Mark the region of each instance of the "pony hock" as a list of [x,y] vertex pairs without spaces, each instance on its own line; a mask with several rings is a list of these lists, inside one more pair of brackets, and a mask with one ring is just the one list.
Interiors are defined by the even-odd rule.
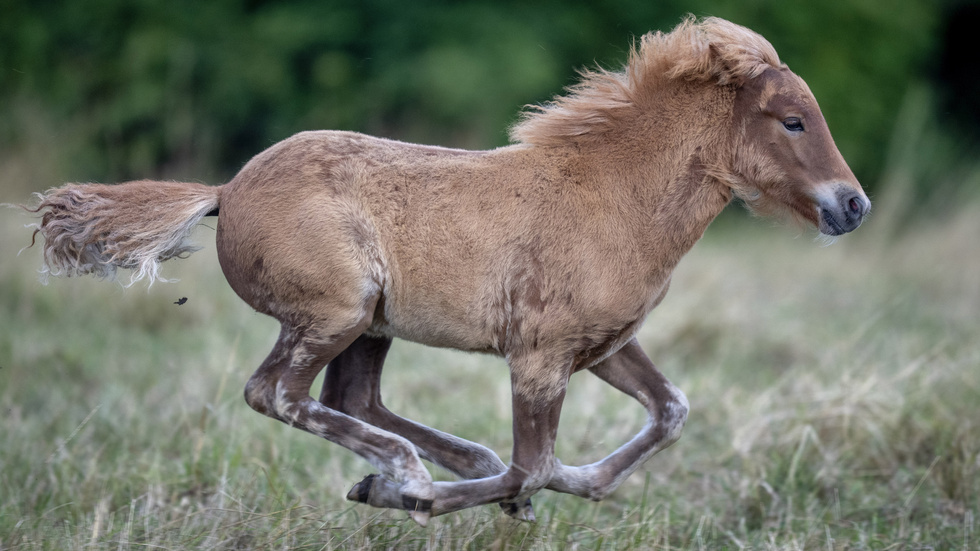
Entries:
[[[665,294],[675,265],[735,195],[757,212],[786,215],[833,237],[857,229],[871,204],[837,149],[808,85],[781,63],[771,45],[757,33],[721,19],[687,20],[669,32],[645,35],[622,71],[585,71],[580,82],[547,105],[531,109],[511,131],[516,144],[491,151],[467,151],[408,144],[347,132],[303,132],[258,154],[224,186],[142,181],[116,185],[68,185],[39,196],[37,232],[44,237],[44,271],[49,274],[114,276],[118,267],[134,270],[131,280],[158,279],[158,262],[193,251],[185,240],[200,219],[218,209],[217,250],[222,270],[234,291],[256,310],[279,319],[282,331],[272,351],[246,384],[245,399],[255,410],[352,450],[380,471],[352,488],[347,498],[375,506],[408,510],[415,520],[494,502],[515,518],[534,519],[529,498],[544,487],[600,501],[649,458],[679,439],[689,403],[644,354],[633,335]],[[382,404],[379,379],[387,352],[395,336],[430,345],[499,355],[509,363],[513,401],[513,451],[509,465],[486,447],[399,417]],[[648,411],[649,421],[636,436],[600,462],[568,467],[554,456],[555,435],[569,377],[586,370],[638,401]],[[447,468],[462,480],[434,483],[422,459]],[[327,368],[318,401],[309,395],[314,378]]]

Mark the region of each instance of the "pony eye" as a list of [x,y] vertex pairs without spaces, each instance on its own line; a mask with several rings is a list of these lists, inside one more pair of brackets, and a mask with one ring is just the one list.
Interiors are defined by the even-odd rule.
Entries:
[[783,125],[788,131],[795,132],[800,132],[804,131],[804,127],[801,119],[797,117],[789,117],[783,121]]

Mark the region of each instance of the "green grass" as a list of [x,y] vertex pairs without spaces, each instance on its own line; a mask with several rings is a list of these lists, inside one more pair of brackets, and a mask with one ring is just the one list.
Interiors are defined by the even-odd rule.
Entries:
[[[489,506],[433,519],[427,529],[416,526],[403,514],[350,504],[342,496],[373,468],[348,451],[251,412],[241,397],[244,383],[272,346],[278,325],[246,307],[226,286],[215,258],[212,229],[200,228],[197,239],[206,249],[164,268],[178,283],[129,288],[86,278],[37,282],[38,249],[17,252],[30,240],[26,216],[5,209],[0,222],[0,549],[343,549],[356,548],[461,549],[974,549],[980,540],[976,527],[980,490],[980,206],[967,205],[936,220],[901,225],[881,211],[856,233],[827,248],[764,221],[725,216],[679,266],[670,294],[642,329],[640,342],[665,373],[688,394],[693,409],[682,440],[650,461],[605,502],[595,503],[546,491],[534,497],[537,524],[517,523]],[[391,409],[433,426],[485,443],[507,458],[510,450],[509,387],[505,365],[497,359],[396,343],[383,382]],[[557,452],[565,463],[590,462],[608,453],[642,426],[644,411],[586,373],[573,377],[563,414]]]

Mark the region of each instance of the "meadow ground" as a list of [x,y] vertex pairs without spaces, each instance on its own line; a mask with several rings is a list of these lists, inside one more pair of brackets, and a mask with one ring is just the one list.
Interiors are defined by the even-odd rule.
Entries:
[[[37,283],[38,249],[17,252],[31,240],[26,216],[9,209],[0,215],[0,550],[17,549],[889,549],[977,549],[980,496],[980,207],[968,206],[907,227],[886,210],[876,212],[863,228],[828,247],[768,222],[730,215],[712,226],[675,274],[673,289],[641,330],[640,341],[653,359],[689,397],[693,409],[682,440],[647,463],[607,500],[598,504],[544,490],[534,498],[537,524],[518,523],[491,505],[434,519],[423,529],[400,514],[345,502],[345,492],[373,468],[348,451],[256,414],[242,401],[242,385],[272,346],[278,325],[246,307],[226,285],[215,258],[212,228],[200,227],[196,239],[205,249],[164,269],[177,283],[130,287],[89,279],[53,280],[47,287]],[[507,461],[510,447],[509,383],[502,360],[398,343],[391,353],[384,379],[386,402],[397,413],[491,446]],[[588,375],[573,377],[561,423],[558,454],[566,464],[594,461],[630,437],[644,422],[643,409]]]

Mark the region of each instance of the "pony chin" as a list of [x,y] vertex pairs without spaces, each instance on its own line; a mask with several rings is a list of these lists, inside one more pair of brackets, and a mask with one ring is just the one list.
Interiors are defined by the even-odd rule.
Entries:
[[801,212],[800,208],[795,205],[791,206],[776,200],[770,195],[758,189],[741,187],[733,189],[735,197],[739,199],[753,216],[772,219],[791,227],[802,233],[816,226],[816,217],[814,213]]

